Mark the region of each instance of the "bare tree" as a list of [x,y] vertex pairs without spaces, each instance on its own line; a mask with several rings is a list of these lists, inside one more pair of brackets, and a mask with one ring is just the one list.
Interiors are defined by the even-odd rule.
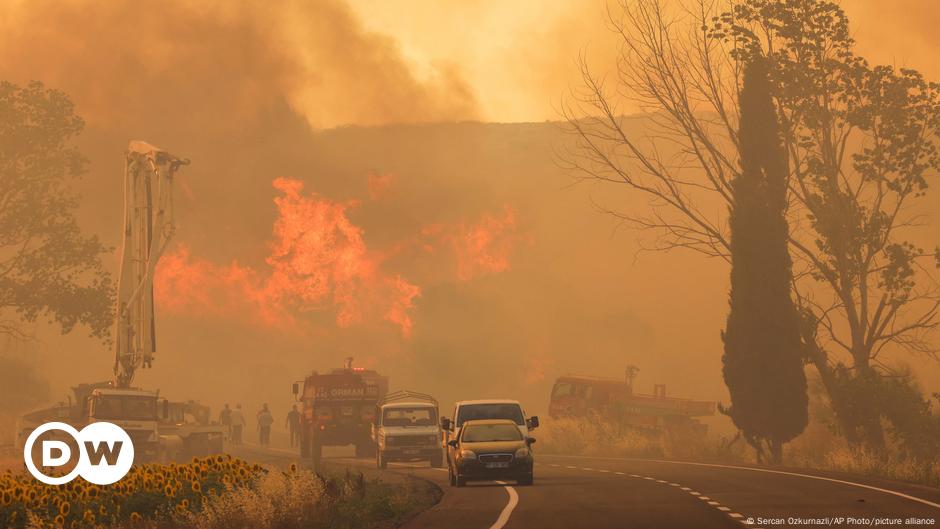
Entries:
[[[789,161],[788,201],[794,296],[802,315],[805,358],[818,370],[848,439],[878,448],[884,441],[875,409],[865,419],[853,418],[839,392],[839,380],[888,374],[892,368],[882,353],[903,350],[934,356],[938,353],[928,334],[938,325],[939,287],[931,269],[940,262],[940,250],[926,252],[908,241],[909,234],[923,223],[911,208],[940,168],[935,135],[940,126],[940,87],[912,70],[870,65],[855,54],[847,19],[838,4],[819,0],[780,2],[772,0],[696,0],[669,11],[657,0],[621,0],[607,11],[611,27],[619,35],[620,49],[616,70],[610,78],[596,75],[581,57],[582,87],[561,108],[575,140],[573,148],[562,154],[562,161],[577,177],[621,184],[649,198],[650,210],[642,214],[608,209],[621,220],[655,235],[652,250],[690,249],[712,258],[729,259],[727,212],[732,204],[730,182],[740,172],[737,98],[743,65],[758,55],[770,60],[773,91]],[[639,116],[625,117],[625,110],[640,111]]]

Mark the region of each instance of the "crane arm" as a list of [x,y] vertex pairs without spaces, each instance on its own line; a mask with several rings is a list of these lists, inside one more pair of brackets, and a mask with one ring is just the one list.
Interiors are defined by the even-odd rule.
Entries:
[[174,175],[180,166],[189,164],[189,160],[180,158],[142,141],[131,141],[126,152],[124,186],[124,219],[117,294],[114,371],[117,387],[129,387],[137,368],[150,367],[156,350],[155,324],[153,302],[153,276],[156,265],[174,233],[172,184]]

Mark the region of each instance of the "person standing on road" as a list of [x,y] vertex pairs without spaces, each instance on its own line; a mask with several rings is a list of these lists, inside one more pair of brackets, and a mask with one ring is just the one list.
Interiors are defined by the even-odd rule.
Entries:
[[262,409],[257,416],[257,428],[259,432],[259,438],[261,446],[268,446],[270,443],[270,436],[271,426],[274,421],[273,416],[268,408],[268,404],[264,402]]
[[293,447],[299,444],[300,436],[300,413],[297,409],[296,403],[291,407],[291,411],[287,413],[286,420],[286,425],[289,430],[290,440],[290,446]]
[[230,442],[232,438],[231,417],[232,411],[230,408],[228,403],[225,403],[224,408],[220,411],[219,418],[219,422],[223,427],[225,434],[226,440],[227,438]]
[[232,440],[234,445],[240,445],[242,441],[242,432],[246,422],[241,408],[241,404],[236,404],[236,409],[231,411],[230,418],[232,434]]

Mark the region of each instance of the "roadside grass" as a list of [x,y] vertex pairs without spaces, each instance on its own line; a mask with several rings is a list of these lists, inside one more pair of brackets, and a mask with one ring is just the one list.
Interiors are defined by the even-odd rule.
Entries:
[[[610,457],[627,457],[684,460],[731,464],[756,464],[755,453],[742,441],[732,442],[731,438],[713,434],[694,436],[673,436],[643,432],[621,428],[606,422],[582,418],[545,419],[538,431],[538,446],[541,453]],[[889,450],[883,455],[851,448],[842,437],[835,434],[823,424],[811,424],[806,432],[785,447],[782,467],[787,467],[842,472],[873,477],[885,478],[933,486],[940,486],[940,454],[932,460],[920,460],[903,456],[901,450]]]
[[26,474],[7,471],[0,475],[0,527],[15,529],[65,528],[76,529],[224,529],[312,529],[327,528],[350,529],[392,527],[438,500],[439,491],[428,483],[413,480],[393,485],[375,479],[367,480],[360,474],[320,475],[293,465],[286,471],[249,463],[229,456],[213,456],[181,465],[136,465],[124,479],[111,486],[97,486],[79,479],[62,486],[46,486]]

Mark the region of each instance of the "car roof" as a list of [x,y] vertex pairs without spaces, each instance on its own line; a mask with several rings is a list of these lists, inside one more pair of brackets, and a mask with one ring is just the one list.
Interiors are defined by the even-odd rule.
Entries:
[[520,402],[516,400],[506,399],[485,399],[481,400],[469,400],[459,401],[455,404],[458,406],[464,405],[483,404],[516,404],[521,406]]
[[428,402],[395,402],[381,405],[382,408],[413,408],[417,407],[428,408],[436,408],[435,404]]
[[464,422],[464,427],[471,425],[492,425],[507,424],[516,427],[515,421],[508,419],[483,419],[479,420],[471,420]]

